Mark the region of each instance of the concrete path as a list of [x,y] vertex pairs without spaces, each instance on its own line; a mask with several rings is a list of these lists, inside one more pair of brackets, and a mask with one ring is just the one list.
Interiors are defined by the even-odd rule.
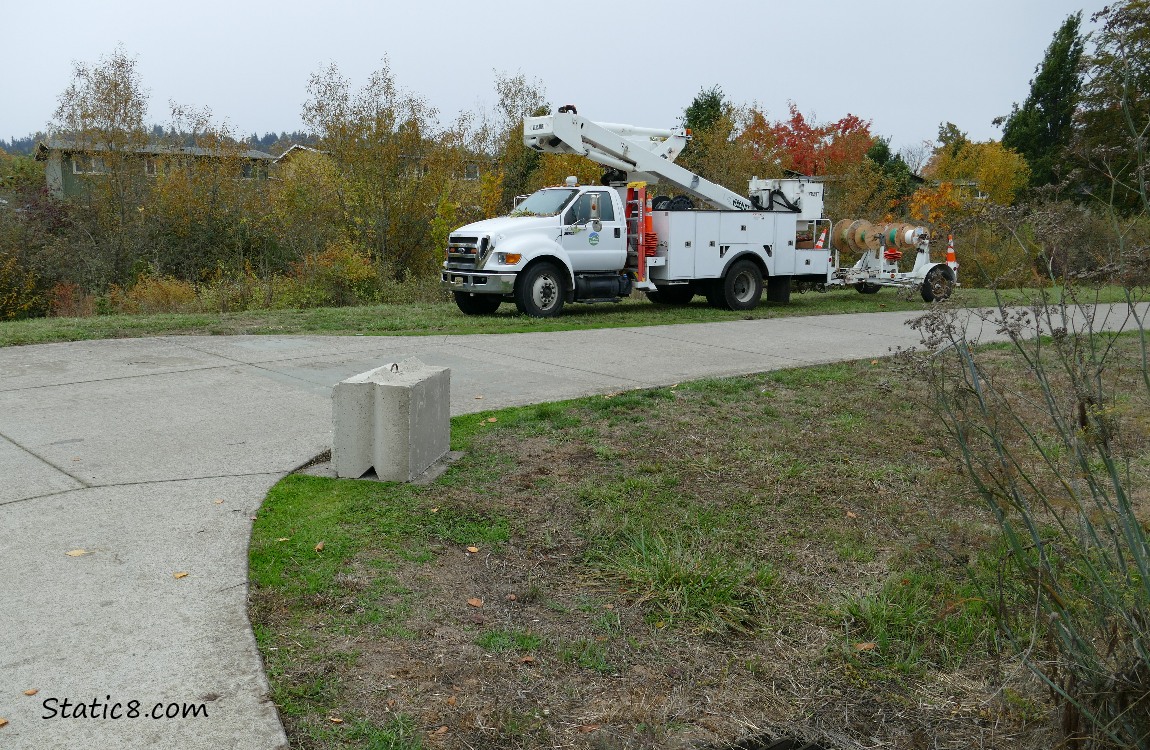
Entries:
[[[452,369],[452,414],[689,380],[877,356],[920,342],[903,312],[558,333],[421,337],[171,337],[70,343],[0,349],[0,718],[0,746],[7,748],[233,748],[269,750],[286,744],[246,616],[246,553],[252,519],[269,488],[285,474],[330,447],[330,391],[342,378],[412,356]],[[156,703],[206,706],[208,717],[150,719]],[[138,701],[140,718],[129,717],[130,701]]]

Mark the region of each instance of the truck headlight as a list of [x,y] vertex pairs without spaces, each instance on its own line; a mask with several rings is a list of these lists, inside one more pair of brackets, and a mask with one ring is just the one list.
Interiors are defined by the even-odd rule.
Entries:
[[522,255],[519,253],[506,253],[500,252],[495,254],[497,263],[505,265],[516,265],[521,261]]

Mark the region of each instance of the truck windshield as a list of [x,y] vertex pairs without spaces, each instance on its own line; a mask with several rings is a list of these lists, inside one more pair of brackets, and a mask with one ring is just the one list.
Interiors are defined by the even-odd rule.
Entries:
[[573,189],[544,189],[536,192],[523,201],[510,215],[515,216],[549,216],[558,214],[578,191]]

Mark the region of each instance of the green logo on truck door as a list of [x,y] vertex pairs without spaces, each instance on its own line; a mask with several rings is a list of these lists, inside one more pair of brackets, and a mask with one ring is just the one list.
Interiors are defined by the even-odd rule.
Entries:
[[588,237],[588,241],[591,246],[596,246],[599,242],[599,234],[595,232],[591,232]]

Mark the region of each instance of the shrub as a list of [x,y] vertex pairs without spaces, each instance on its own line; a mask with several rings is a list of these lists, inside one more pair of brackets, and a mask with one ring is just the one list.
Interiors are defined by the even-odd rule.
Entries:
[[294,264],[291,275],[293,282],[286,291],[286,299],[277,300],[277,307],[344,306],[358,304],[368,304],[379,301],[380,277],[369,258],[351,243],[342,241],[329,244],[324,251]]
[[191,283],[169,276],[142,274],[136,282],[123,296],[121,312],[162,313],[179,312],[194,308],[197,299],[195,287]]
[[94,315],[96,311],[96,301],[94,296],[85,292],[76,282],[57,282],[48,292],[48,310],[50,315],[60,317],[88,317]]
[[46,306],[46,302],[39,292],[36,274],[21,263],[20,257],[15,253],[0,253],[0,319],[18,319],[40,315]]

